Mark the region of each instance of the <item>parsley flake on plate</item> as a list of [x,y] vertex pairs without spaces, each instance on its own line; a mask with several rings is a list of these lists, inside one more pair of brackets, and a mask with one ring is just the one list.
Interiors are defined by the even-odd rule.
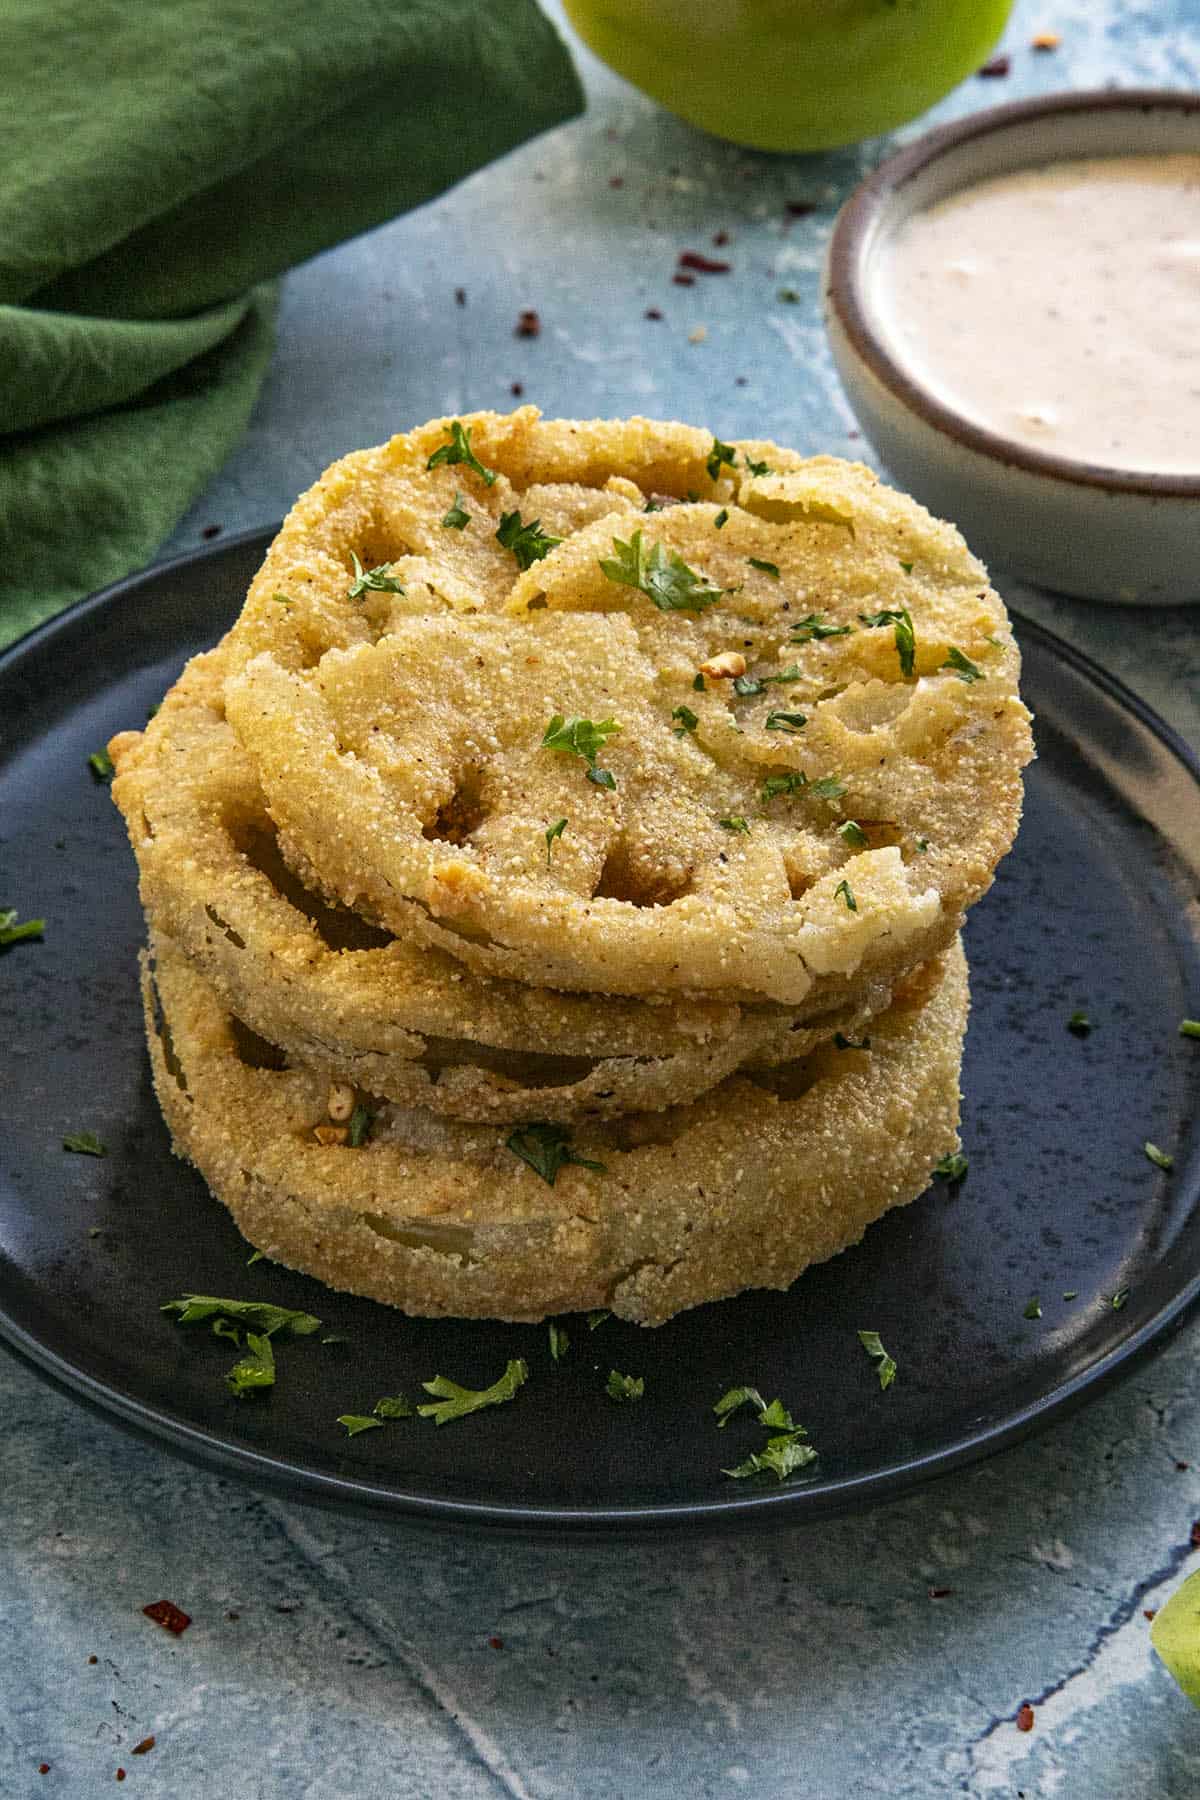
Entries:
[[886,1390],[894,1382],[897,1371],[897,1363],[886,1351],[877,1332],[868,1330],[859,1330],[857,1334],[860,1344],[868,1356],[876,1361],[878,1379],[881,1390]]
[[1151,1142],[1146,1140],[1143,1147],[1146,1157],[1159,1168],[1165,1171],[1173,1170],[1174,1162],[1173,1157]]
[[99,781],[103,781],[110,777],[114,774],[114,766],[106,750],[102,750],[90,754],[87,759],[88,765],[94,777]]
[[848,911],[857,912],[857,902],[848,880],[843,879],[834,890],[834,897],[843,899]]
[[546,853],[547,867],[550,867],[553,846],[555,841],[561,838],[567,827],[568,821],[566,817],[562,817],[547,828],[544,834],[546,845]]
[[673,727],[674,734],[678,736],[693,732],[697,729],[699,721],[698,716],[684,704],[673,709],[671,717],[679,723]]
[[1037,1320],[1043,1316],[1042,1308],[1039,1297],[1033,1295],[1023,1309],[1023,1317],[1028,1320]]
[[599,1172],[606,1172],[603,1163],[577,1155],[570,1146],[570,1133],[560,1124],[539,1122],[515,1128],[505,1141],[505,1147],[531,1168],[549,1185],[553,1186],[560,1168],[566,1164],[573,1164]]
[[780,571],[778,565],[765,559],[750,557],[748,561],[750,567],[766,574],[776,580],[780,580]]
[[622,1374],[615,1370],[610,1370],[606,1383],[606,1394],[615,1401],[638,1401],[644,1396],[645,1382],[644,1377]]
[[448,529],[463,530],[470,522],[470,515],[462,504],[463,495],[456,489],[453,504],[447,511],[441,520],[442,526]]
[[213,1321],[215,1327],[222,1320],[256,1327],[268,1337],[283,1329],[297,1336],[308,1336],[320,1328],[321,1320],[305,1312],[285,1308],[269,1303],[191,1294],[186,1294],[180,1299],[163,1303],[159,1311],[178,1314],[177,1323],[186,1324]]
[[586,1320],[589,1331],[595,1330],[612,1316],[610,1312],[602,1309],[587,1312]]
[[548,1321],[548,1335],[550,1355],[555,1362],[560,1361],[566,1355],[571,1341],[565,1329],[554,1321]]
[[899,608],[859,614],[860,621],[869,628],[879,628],[891,624],[894,629],[894,639],[902,674],[907,677],[913,675],[915,667],[915,632],[911,616],[907,608]]
[[86,1131],[65,1136],[62,1141],[62,1150],[96,1157],[105,1157],[108,1153],[105,1145],[96,1134],[90,1131]]
[[414,1416],[414,1405],[403,1395],[381,1397],[376,1403],[372,1413],[382,1419],[408,1418]]
[[417,1410],[421,1417],[432,1417],[438,1427],[487,1407],[511,1401],[528,1377],[528,1367],[524,1359],[510,1359],[503,1374],[488,1389],[470,1390],[441,1375],[423,1384],[425,1391],[436,1397],[434,1402],[420,1405]]
[[723,1473],[733,1479],[742,1479],[761,1474],[771,1473],[780,1482],[815,1460],[818,1454],[813,1447],[800,1441],[806,1434],[801,1427],[794,1431],[770,1437],[763,1451],[753,1453],[741,1463],[732,1468],[722,1469]]
[[502,513],[495,536],[500,545],[512,551],[519,567],[524,572],[537,561],[544,559],[552,549],[562,542],[562,538],[541,532],[540,519],[524,523],[518,510]]
[[957,647],[949,646],[946,660],[941,665],[941,669],[949,669],[956,673],[959,679],[968,684],[984,679],[983,672]]
[[719,440],[714,437],[712,447],[707,457],[705,466],[710,478],[715,481],[719,478],[722,466],[736,467],[737,455],[734,447]]
[[661,611],[701,611],[721,599],[721,591],[704,580],[674,551],[666,552],[661,544],[655,542],[647,553],[640,528],[626,542],[614,536],[613,545],[616,556],[599,560],[601,569],[610,581],[641,591]]
[[827,800],[841,799],[847,791],[846,785],[836,776],[824,776],[808,784],[808,791],[812,798]]
[[381,1428],[383,1423],[382,1419],[370,1416],[346,1414],[337,1416],[337,1422],[346,1429],[348,1436],[353,1437],[364,1431]]
[[30,919],[17,924],[18,915],[15,909],[0,909],[0,948],[9,946],[18,942],[43,937],[45,923],[43,919]]
[[490,487],[495,483],[497,476],[496,472],[482,464],[471,447],[471,430],[462,426],[461,421],[454,420],[450,428],[450,439],[431,455],[426,465],[429,470],[438,466],[463,464],[473,470]]
[[1082,1037],[1089,1035],[1092,1029],[1092,1024],[1086,1011],[1077,1008],[1069,1017],[1066,1022],[1066,1027],[1072,1034]]
[[1112,1295],[1108,1303],[1113,1310],[1119,1310],[1123,1309],[1129,1297],[1130,1290],[1128,1286],[1119,1289]]
[[1180,1021],[1178,1030],[1180,1036],[1191,1039],[1200,1039],[1200,1020],[1185,1018]]
[[236,1397],[242,1398],[275,1385],[275,1362],[270,1335],[247,1332],[246,1354],[231,1368],[226,1377],[227,1384]]
[[744,1405],[753,1405],[761,1414],[765,1409],[765,1403],[759,1390],[751,1386],[744,1385],[730,1389],[720,1397],[713,1407],[713,1411],[718,1420],[718,1428],[724,1428],[735,1411]]
[[849,624],[837,625],[828,625],[823,622],[825,616],[821,613],[815,612],[807,615],[804,619],[793,622],[791,626],[791,641],[796,644],[829,639],[851,634],[854,628]]
[[807,716],[799,712],[770,711],[765,721],[765,729],[769,731],[779,731],[794,734],[802,729],[807,724]]
[[849,847],[858,850],[869,849],[870,840],[859,824],[853,820],[846,820],[837,828],[838,834]]
[[379,591],[403,595],[405,588],[391,572],[393,565],[388,562],[366,570],[353,550],[350,554],[355,578],[347,593],[348,600],[358,600],[366,591]]
[[620,732],[621,726],[610,718],[596,722],[578,715],[566,716],[555,714],[544,731],[540,747],[562,754],[574,754],[594,765],[597,755],[609,738]]
[[969,1167],[968,1158],[961,1153],[951,1153],[940,1159],[933,1167],[932,1174],[935,1178],[942,1179],[953,1185],[960,1183],[966,1176]]

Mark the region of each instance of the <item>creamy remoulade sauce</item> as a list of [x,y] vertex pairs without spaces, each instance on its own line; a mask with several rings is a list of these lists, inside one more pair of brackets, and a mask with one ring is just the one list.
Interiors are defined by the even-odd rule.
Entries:
[[879,249],[877,300],[892,348],[917,381],[974,423],[1049,453],[1132,472],[1200,473],[1200,155],[1175,154],[1070,160],[1013,172],[961,190],[904,221]]

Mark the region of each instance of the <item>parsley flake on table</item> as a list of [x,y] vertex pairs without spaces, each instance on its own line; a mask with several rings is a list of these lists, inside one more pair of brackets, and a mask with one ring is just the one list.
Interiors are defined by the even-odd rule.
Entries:
[[486,467],[476,456],[471,446],[471,429],[463,427],[460,420],[454,420],[450,428],[450,437],[447,443],[435,450],[428,460],[426,467],[432,469],[438,466],[463,464],[473,470],[490,488],[497,479],[496,471]]
[[968,684],[984,679],[983,672],[961,650],[954,646],[950,646],[945,661],[939,667],[952,670],[958,678]]
[[417,1410],[421,1417],[431,1417],[439,1427],[487,1407],[511,1401],[528,1377],[528,1367],[524,1359],[510,1359],[502,1376],[488,1388],[481,1390],[470,1390],[441,1375],[423,1384],[425,1391],[436,1397],[434,1402],[420,1405]]
[[547,867],[550,867],[553,844],[556,840],[561,838],[567,827],[568,821],[566,817],[562,817],[547,828],[544,834],[546,845],[546,853]]
[[102,750],[90,754],[87,759],[88,765],[94,777],[99,781],[103,781],[110,777],[114,774],[114,765],[106,750]]
[[932,1175],[954,1185],[965,1179],[969,1167],[968,1158],[961,1153],[950,1153],[939,1160],[933,1167]]
[[854,628],[850,624],[836,625],[828,625],[823,622],[824,614],[815,612],[808,615],[803,619],[793,622],[790,628],[792,643],[804,643],[812,641],[819,641],[851,634]]
[[718,480],[723,465],[734,468],[737,462],[737,454],[734,447],[719,440],[714,437],[712,447],[707,457],[705,467],[712,481]]
[[873,613],[859,613],[859,620],[869,628],[879,628],[891,624],[894,629],[894,639],[902,674],[907,677],[913,675],[915,667],[915,631],[908,608],[886,609]]
[[247,1332],[246,1354],[231,1368],[226,1377],[227,1384],[236,1397],[241,1398],[275,1385],[275,1362],[270,1335]]
[[857,1334],[860,1344],[869,1357],[877,1362],[877,1375],[881,1390],[885,1390],[891,1386],[895,1379],[897,1371],[897,1363],[886,1351],[877,1332],[868,1330],[859,1330]]
[[729,815],[718,820],[719,827],[732,833],[749,834],[751,830],[751,826],[748,820],[742,815]]
[[1069,1017],[1066,1022],[1066,1027],[1072,1034],[1082,1037],[1087,1036],[1092,1031],[1092,1025],[1088,1014],[1083,1009],[1076,1009]]
[[0,909],[0,949],[22,941],[43,937],[45,923],[43,919],[30,919],[17,924],[18,915],[15,909]]
[[661,611],[701,611],[721,599],[721,590],[712,586],[693,570],[675,551],[665,552],[661,544],[655,542],[647,553],[641,529],[633,533],[629,542],[613,537],[614,557],[600,559],[601,570],[612,582],[641,591]]
[[270,1303],[192,1294],[186,1294],[180,1299],[163,1303],[159,1311],[178,1314],[177,1323],[186,1324],[213,1321],[214,1326],[222,1320],[239,1323],[247,1327],[254,1326],[270,1337],[283,1329],[297,1336],[308,1336],[320,1328],[320,1319],[302,1311],[284,1308]]
[[1023,1317],[1029,1320],[1040,1319],[1043,1315],[1040,1299],[1036,1296],[1032,1296],[1023,1309]]
[[846,820],[837,828],[838,834],[849,847],[858,850],[869,849],[870,840],[859,824],[853,820]]
[[500,545],[512,551],[519,567],[524,572],[536,562],[545,558],[553,548],[562,542],[562,538],[541,532],[540,519],[524,523],[518,510],[502,513],[495,536]]
[[462,530],[470,523],[470,515],[462,504],[463,495],[456,489],[453,504],[447,511],[441,520],[442,526],[449,529]]
[[678,736],[693,732],[697,729],[699,721],[698,716],[689,708],[685,705],[681,705],[672,710],[671,719],[679,722],[673,728],[674,734]]
[[763,1451],[753,1453],[741,1463],[732,1468],[723,1469],[722,1473],[733,1479],[744,1479],[755,1475],[770,1473],[780,1482],[817,1459],[817,1452],[813,1447],[800,1441],[806,1433],[800,1428],[793,1432],[777,1435],[769,1439]]
[[95,1133],[88,1130],[80,1133],[65,1136],[62,1141],[62,1149],[66,1151],[98,1157],[107,1157],[107,1148]]
[[505,1141],[505,1147],[531,1168],[549,1185],[553,1186],[560,1168],[568,1163],[600,1172],[607,1172],[602,1163],[576,1154],[571,1148],[569,1132],[560,1124],[539,1122],[515,1128]]
[[364,1431],[381,1428],[383,1423],[382,1419],[370,1416],[346,1414],[337,1416],[337,1422],[346,1429],[348,1436],[353,1437]]
[[550,1355],[554,1361],[561,1361],[569,1349],[570,1339],[565,1329],[554,1321],[548,1321],[548,1335]]
[[764,728],[769,731],[778,731],[794,734],[801,730],[807,723],[807,716],[799,712],[771,711],[766,718]]
[[1185,1018],[1180,1021],[1178,1030],[1180,1036],[1191,1039],[1200,1039],[1200,1020]]
[[610,1370],[606,1383],[606,1394],[615,1401],[638,1401],[644,1396],[645,1382],[644,1377],[622,1374],[615,1370]]
[[404,587],[392,573],[392,564],[384,563],[370,569],[365,569],[356,553],[352,550],[350,554],[355,578],[347,593],[348,600],[358,600],[366,591],[379,591],[402,595],[405,591]]
[[750,557],[748,561],[750,567],[766,574],[776,580],[780,580],[780,571],[778,565],[765,559]]
[[1173,1157],[1151,1142],[1147,1140],[1143,1146],[1146,1157],[1159,1168],[1165,1171],[1173,1170],[1174,1162]]
[[848,911],[857,912],[858,908],[856,899],[848,881],[844,878],[834,890],[834,897],[843,899]]
[[359,1148],[368,1140],[374,1121],[375,1114],[362,1103],[355,1106],[349,1122],[348,1135],[348,1147]]

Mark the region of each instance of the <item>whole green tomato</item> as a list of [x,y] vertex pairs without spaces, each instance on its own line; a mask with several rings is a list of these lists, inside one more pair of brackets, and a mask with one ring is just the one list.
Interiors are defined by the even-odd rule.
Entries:
[[588,46],[615,70],[673,112],[714,134],[757,149],[784,151],[829,149],[886,131],[921,114],[980,65],[1004,28],[1013,0],[564,0],[566,12]]

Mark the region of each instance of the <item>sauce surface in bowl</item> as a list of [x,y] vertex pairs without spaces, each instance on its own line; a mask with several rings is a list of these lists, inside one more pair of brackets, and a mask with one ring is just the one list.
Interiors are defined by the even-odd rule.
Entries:
[[976,424],[1045,453],[1125,471],[1200,475],[1200,154],[1075,159],[1013,172],[972,185],[909,217],[880,245],[875,302],[897,360],[941,402]]

